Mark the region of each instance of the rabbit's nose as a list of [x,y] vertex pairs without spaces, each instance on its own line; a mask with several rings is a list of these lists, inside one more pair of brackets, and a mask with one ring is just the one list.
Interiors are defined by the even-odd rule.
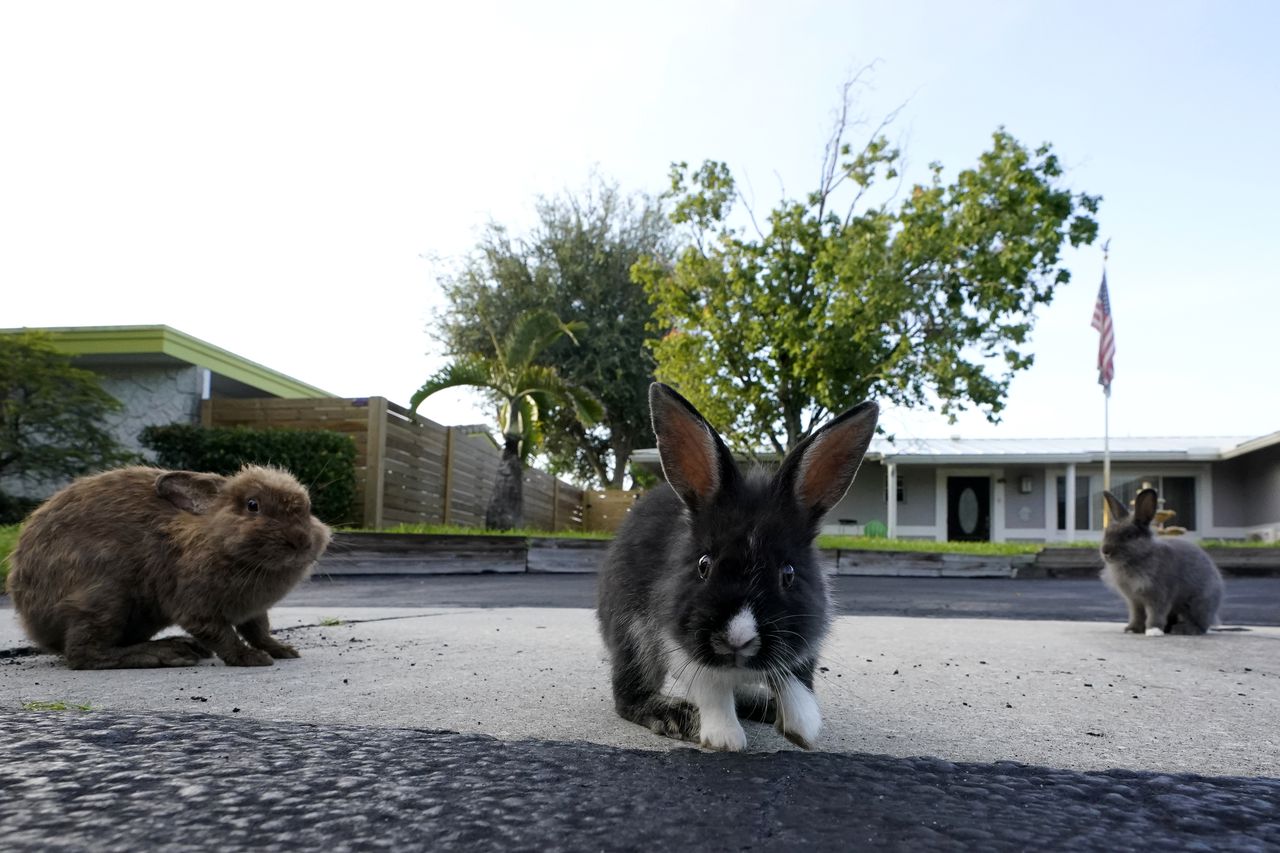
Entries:
[[749,658],[759,650],[761,642],[755,617],[748,607],[743,607],[730,621],[725,630],[714,634],[711,641],[713,649],[720,654],[731,655],[741,659]]

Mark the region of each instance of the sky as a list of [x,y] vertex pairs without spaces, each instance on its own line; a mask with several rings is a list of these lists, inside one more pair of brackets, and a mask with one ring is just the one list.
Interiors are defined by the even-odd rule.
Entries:
[[[598,173],[628,192],[661,193],[671,161],[724,160],[759,211],[814,186],[844,79],[871,62],[875,71],[857,106],[870,119],[903,108],[888,133],[906,149],[909,178],[923,179],[928,162],[943,162],[948,178],[974,163],[1000,125],[1028,146],[1052,142],[1072,190],[1101,195],[1100,237],[1112,241],[1107,271],[1118,343],[1109,430],[1116,436],[1256,436],[1280,430],[1280,214],[1280,50],[1280,4],[1268,2],[823,2],[475,3],[167,2],[0,4],[0,327],[166,324],[341,397],[385,396],[402,404],[444,360],[427,327],[442,303],[437,280],[473,248],[489,220],[521,233],[532,225],[536,197],[580,190]],[[1097,334],[1089,325],[1104,261],[1097,245],[1063,256],[1073,279],[1037,317],[1034,366],[1014,379],[1000,425],[970,413],[952,425],[937,414],[886,407],[881,424],[901,437],[1092,437],[1103,432],[1103,396],[1096,375]],[[420,411],[442,423],[488,422],[493,413],[460,390],[429,398]]]

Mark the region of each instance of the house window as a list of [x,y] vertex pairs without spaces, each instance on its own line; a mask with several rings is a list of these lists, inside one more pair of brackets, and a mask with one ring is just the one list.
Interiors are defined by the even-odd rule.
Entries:
[[[1076,476],[1075,506],[1075,530],[1090,530],[1090,522],[1089,478],[1085,476]],[[1057,476],[1056,481],[1057,521],[1056,530],[1066,530],[1066,476]]]
[[[905,503],[905,486],[902,479],[898,478],[896,481],[896,497],[897,503]],[[886,481],[883,500],[887,503],[888,499],[888,482]]]
[[1150,474],[1129,478],[1115,484],[1111,491],[1130,508],[1139,491],[1149,488],[1157,490],[1159,500],[1158,508],[1162,510],[1172,510],[1174,514],[1164,523],[1169,526],[1176,526],[1191,530],[1197,529],[1196,506],[1196,478],[1191,476],[1162,476]]

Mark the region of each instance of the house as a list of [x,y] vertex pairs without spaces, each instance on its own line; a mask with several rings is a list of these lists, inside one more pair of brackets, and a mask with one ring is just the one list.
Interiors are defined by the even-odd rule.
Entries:
[[[874,521],[884,525],[890,537],[944,541],[1049,542],[1101,539],[1104,441],[1098,439],[950,439],[874,440],[850,492],[827,516],[823,532],[860,534]],[[1166,523],[1183,527],[1192,538],[1280,540],[1280,431],[1261,437],[1167,438],[1111,438],[1111,492],[1128,502],[1144,487],[1158,490],[1163,506],[1176,514]],[[660,473],[656,449],[637,450],[635,462]]]
[[[138,436],[146,425],[201,422],[201,401],[218,398],[328,398],[330,394],[167,326],[151,326],[74,327],[0,330],[1,335],[37,330],[48,335],[55,348],[71,356],[73,364],[100,375],[103,389],[122,403],[124,409],[112,416],[109,425],[120,444],[130,451],[143,452]],[[42,498],[60,484],[0,483],[9,494]]]

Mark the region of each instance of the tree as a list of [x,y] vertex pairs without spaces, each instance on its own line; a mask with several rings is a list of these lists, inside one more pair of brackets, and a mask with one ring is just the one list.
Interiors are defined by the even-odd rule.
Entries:
[[129,461],[134,457],[124,451],[104,424],[108,415],[121,409],[121,404],[102,389],[97,375],[72,366],[69,357],[55,350],[47,335],[34,332],[0,335],[0,476],[24,478],[35,481],[55,481]]
[[535,363],[541,353],[563,336],[576,341],[574,333],[582,327],[564,323],[550,311],[540,310],[521,316],[503,338],[491,333],[490,347],[494,355],[476,354],[458,357],[426,382],[411,398],[411,410],[415,411],[422,401],[434,393],[449,388],[468,386],[484,389],[496,398],[499,405],[498,420],[503,436],[502,454],[493,493],[486,514],[486,527],[490,529],[509,529],[520,526],[522,519],[523,469],[525,461],[537,446],[541,437],[540,413],[557,406],[571,408],[584,424],[592,424],[600,415],[600,404],[590,393],[561,377],[554,368]]
[[692,239],[671,270],[663,263],[640,262],[634,272],[656,304],[656,327],[672,330],[654,344],[658,377],[676,386],[742,449],[786,451],[806,436],[819,421],[868,397],[936,408],[951,417],[973,405],[997,422],[1013,374],[1032,365],[1033,355],[1025,350],[1037,305],[1047,304],[1071,276],[1060,264],[1061,246],[1092,243],[1099,198],[1061,187],[1063,168],[1048,143],[1030,152],[1001,127],[976,165],[944,184],[942,164],[931,163],[929,183],[914,186],[896,208],[894,195],[872,204],[879,182],[891,185],[899,176],[901,154],[884,136],[885,120],[860,150],[848,144],[851,82],[825,153],[819,186],[802,201],[783,199],[760,225],[749,210],[750,229],[728,224],[737,189],[726,165],[710,160],[694,171],[681,162],[671,169],[672,219],[690,230]]
[[585,331],[576,345],[566,337],[546,348],[536,363],[556,367],[563,379],[591,392],[603,405],[603,415],[595,426],[585,426],[570,407],[560,406],[541,412],[545,453],[554,472],[571,474],[577,480],[622,489],[633,449],[652,445],[647,406],[648,387],[653,378],[654,358],[646,343],[654,311],[642,287],[630,275],[631,267],[642,257],[654,258],[658,265],[670,265],[672,225],[658,203],[644,196],[623,196],[616,187],[598,178],[585,192],[537,201],[538,224],[526,239],[513,239],[501,225],[490,223],[475,251],[460,270],[439,280],[449,307],[436,323],[436,331],[451,356],[495,355],[490,330],[508,328],[521,316],[534,310],[550,310],[566,322],[580,324]]

